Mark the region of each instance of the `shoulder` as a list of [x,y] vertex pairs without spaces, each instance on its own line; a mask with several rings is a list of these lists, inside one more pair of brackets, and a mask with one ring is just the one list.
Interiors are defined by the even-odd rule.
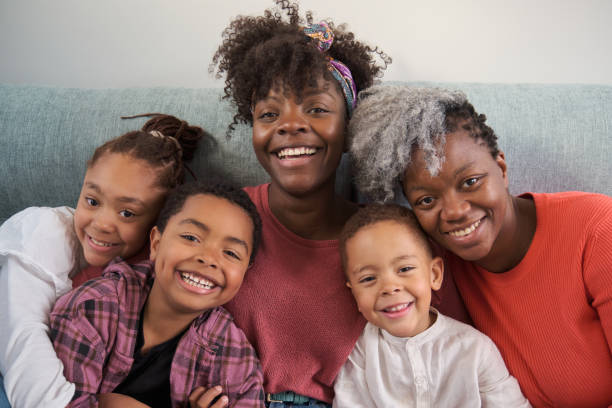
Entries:
[[38,242],[42,239],[65,237],[71,238],[74,234],[73,219],[74,210],[69,207],[30,207],[13,215],[0,226],[0,244],[2,248],[7,247],[16,247],[20,239],[24,239],[24,242],[32,241],[23,238],[28,238],[35,234]]
[[32,272],[45,279],[51,279],[58,289],[58,293],[64,293],[70,288],[69,274],[74,267],[77,257],[78,241],[73,226],[73,209],[68,207],[30,207],[12,216],[0,228],[0,255],[18,259]]
[[599,234],[598,230],[609,232],[612,227],[612,197],[601,194],[578,192],[561,192],[563,193],[532,194],[535,202],[538,221],[543,228],[569,231],[576,236],[582,236],[587,241],[592,234]]
[[586,216],[593,216],[593,212],[596,214],[612,214],[612,197],[602,194],[590,193],[575,191],[567,191],[569,192],[549,193],[531,193],[523,196],[532,196],[535,202],[537,211],[577,212],[582,213]]
[[119,298],[117,292],[117,279],[102,276],[91,280],[72,290],[59,298],[53,307],[52,316],[56,316],[60,315],[67,317],[92,313],[96,310],[108,312],[112,311],[116,311],[119,305]]
[[465,344],[481,344],[479,345],[488,344],[486,345],[492,344],[492,340],[487,336],[472,326],[464,323],[445,315],[438,313],[438,322],[440,325],[445,338],[451,342],[458,341]]
[[[261,367],[255,350],[246,337],[241,329],[236,326],[230,313],[222,307],[216,307],[207,314],[201,316],[195,320],[186,336],[198,346],[203,354],[213,354],[212,364],[223,370],[227,370],[236,378],[250,377],[254,373],[261,374]],[[189,340],[183,344],[190,344]]]
[[266,184],[262,184],[255,186],[251,186],[243,187],[243,191],[245,191],[253,202],[257,209],[261,212],[263,208],[267,202],[267,198],[269,183],[264,183]]
[[252,348],[243,331],[236,325],[232,316],[224,307],[219,306],[212,309],[208,313],[199,317],[194,321],[193,326],[199,338],[208,343],[223,347],[227,347]]

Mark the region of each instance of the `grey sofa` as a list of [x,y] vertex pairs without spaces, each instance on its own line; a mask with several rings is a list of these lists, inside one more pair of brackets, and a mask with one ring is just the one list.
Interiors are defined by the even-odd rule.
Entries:
[[[97,144],[131,130],[140,128],[146,119],[121,120],[119,116],[151,112],[169,113],[201,126],[214,135],[216,143],[201,146],[191,167],[200,179],[213,175],[225,178],[241,185],[254,185],[268,180],[252,152],[249,127],[240,125],[229,140],[224,135],[232,116],[231,106],[220,99],[221,89],[190,89],[152,88],[97,90],[0,85],[0,223],[14,213],[28,206],[42,206],[75,205],[87,160]],[[612,194],[612,86],[430,83],[413,83],[417,85],[452,87],[463,90],[479,112],[485,113],[499,137],[499,142],[506,155],[512,192],[580,190]],[[337,189],[346,196],[351,196],[350,167],[344,159],[337,182]]]

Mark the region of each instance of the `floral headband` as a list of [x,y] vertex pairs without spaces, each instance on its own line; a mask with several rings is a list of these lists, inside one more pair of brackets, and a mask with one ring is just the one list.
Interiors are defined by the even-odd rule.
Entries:
[[[350,117],[355,106],[357,93],[353,77],[349,69],[346,65],[330,56],[327,56],[329,63],[328,68],[333,76],[339,83],[343,92],[347,104],[348,116]],[[334,39],[334,35],[328,24],[322,21],[304,28],[304,34],[314,40],[317,48],[324,53],[330,49]]]

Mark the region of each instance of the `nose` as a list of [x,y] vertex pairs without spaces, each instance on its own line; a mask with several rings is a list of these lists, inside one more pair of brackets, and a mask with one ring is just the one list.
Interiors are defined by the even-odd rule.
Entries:
[[448,193],[443,199],[443,205],[441,211],[441,218],[445,221],[455,221],[462,220],[468,212],[470,208],[470,204],[461,194],[455,193]]
[[289,134],[289,135],[303,133],[307,131],[308,127],[308,123],[302,113],[297,106],[285,110],[280,117],[280,121],[278,129],[278,133],[282,135]]
[[92,223],[95,229],[101,232],[106,233],[110,233],[114,228],[114,212],[109,209],[99,209],[95,214]]
[[215,269],[217,268],[217,262],[210,248],[205,248],[201,251],[199,251],[196,257],[198,263],[205,265],[210,268]]
[[398,282],[392,277],[384,277],[383,279],[382,277],[382,282],[381,291],[383,295],[392,295],[399,292],[400,290],[400,286]]

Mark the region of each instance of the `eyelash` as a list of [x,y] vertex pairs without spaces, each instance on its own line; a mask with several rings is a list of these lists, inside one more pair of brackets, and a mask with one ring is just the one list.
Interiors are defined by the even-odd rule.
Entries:
[[131,218],[135,216],[136,214],[129,210],[123,210],[119,212],[120,215],[125,218]]
[[365,284],[373,282],[375,279],[375,278],[371,276],[367,276],[367,277],[362,278],[357,282]]
[[230,250],[225,250],[224,252],[229,256],[235,258],[237,260],[241,260],[240,256],[235,252]]
[[[461,184],[462,187],[470,188],[477,184],[480,179],[481,178],[477,176],[475,177],[470,177],[464,180]],[[469,182],[472,181],[472,182],[470,185]]]
[[195,242],[198,243],[199,241],[199,239],[193,235],[189,234],[181,234],[180,237],[187,241],[191,242]]
[[97,200],[94,199],[90,197],[85,197],[85,199],[86,203],[90,206],[97,206],[98,204]]

